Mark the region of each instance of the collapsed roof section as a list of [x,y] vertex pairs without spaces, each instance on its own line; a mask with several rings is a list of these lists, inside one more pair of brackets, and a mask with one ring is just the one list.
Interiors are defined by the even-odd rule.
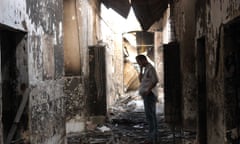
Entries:
[[168,0],[131,0],[131,2],[128,0],[102,0],[103,4],[106,5],[107,8],[111,8],[124,17],[127,18],[129,12],[132,5],[135,14],[143,30],[148,30],[154,22],[158,20],[162,17],[165,10],[167,9],[168,5]]

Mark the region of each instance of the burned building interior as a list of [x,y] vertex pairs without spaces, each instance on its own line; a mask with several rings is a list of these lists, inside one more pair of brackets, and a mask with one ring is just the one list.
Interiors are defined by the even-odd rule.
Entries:
[[147,137],[148,127],[145,116],[143,102],[138,90],[140,84],[138,76],[140,70],[135,58],[138,54],[143,54],[156,69],[159,81],[156,87],[158,91],[157,114],[159,144],[240,144],[240,0],[234,0],[50,0],[35,1],[31,0],[1,0],[0,5],[0,105],[0,144],[143,144]]

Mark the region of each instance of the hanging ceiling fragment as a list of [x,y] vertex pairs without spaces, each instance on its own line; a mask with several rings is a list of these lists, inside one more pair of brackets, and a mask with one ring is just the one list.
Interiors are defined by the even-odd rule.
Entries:
[[127,18],[128,15],[130,10],[131,4],[130,6],[129,0],[102,0],[103,4],[108,8],[111,8],[125,18]]
[[162,17],[165,10],[167,9],[168,5],[168,0],[131,0],[131,4],[129,1],[130,0],[102,0],[103,4],[105,4],[107,8],[111,8],[124,17],[127,18],[128,14],[130,10],[130,7],[132,7],[137,18],[143,30],[148,30],[154,22],[158,21]]

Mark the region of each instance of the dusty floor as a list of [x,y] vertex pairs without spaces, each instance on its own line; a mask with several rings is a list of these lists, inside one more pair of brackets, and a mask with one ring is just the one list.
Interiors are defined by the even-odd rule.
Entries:
[[[87,131],[83,133],[76,133],[68,134],[68,144],[141,144],[146,140],[147,134],[148,125],[146,124],[145,117],[143,110],[133,111],[132,105],[128,105],[128,110],[124,109],[124,111],[120,108],[115,109],[112,113],[110,113],[109,117],[105,124],[100,126],[96,127],[96,129]],[[157,114],[158,120],[158,124],[159,140],[160,138],[159,144],[192,144],[192,142],[195,138],[195,133],[181,130],[177,130],[173,131],[169,127],[164,121],[164,116],[162,112]]]

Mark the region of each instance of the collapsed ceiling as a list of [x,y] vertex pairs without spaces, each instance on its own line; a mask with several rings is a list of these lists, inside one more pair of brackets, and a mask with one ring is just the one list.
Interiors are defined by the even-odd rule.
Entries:
[[162,17],[165,10],[167,9],[168,5],[168,0],[131,0],[131,2],[128,0],[102,0],[102,2],[107,8],[111,8],[124,17],[127,18],[129,12],[131,7],[132,7],[137,18],[143,30],[148,30],[151,26],[151,25]]

